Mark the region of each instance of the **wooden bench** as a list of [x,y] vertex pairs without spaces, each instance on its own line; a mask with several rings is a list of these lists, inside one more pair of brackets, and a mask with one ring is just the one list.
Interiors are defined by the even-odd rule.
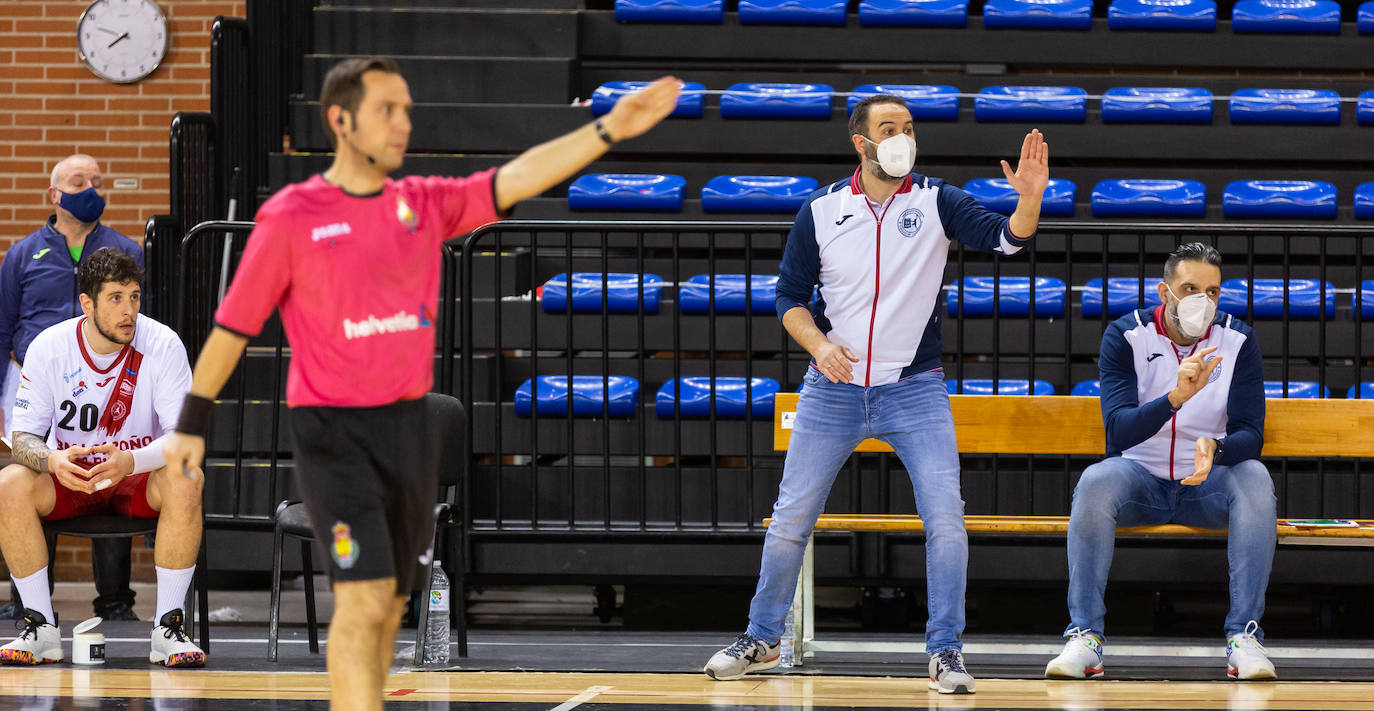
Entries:
[[[985,454],[1104,455],[1105,437],[1099,401],[1097,397],[953,395],[950,399],[960,453]],[[1374,400],[1269,399],[1266,403],[1265,457],[1374,457]],[[812,541],[808,541],[793,606],[796,664],[818,652],[923,652],[924,643],[860,642],[826,642],[814,638],[814,562]],[[1278,523],[1278,544],[1374,547],[1374,520],[1359,520],[1356,527],[1320,528],[1295,526],[1282,519]],[[1065,536],[1068,526],[1067,516],[969,516],[964,517],[966,530],[972,534]],[[907,515],[825,514],[818,519],[815,531],[920,533],[924,530],[919,516]],[[780,392],[775,399],[774,450],[787,451],[799,395]],[[1170,524],[1118,529],[1118,537],[1225,537],[1226,532]],[[893,452],[889,444],[868,438],[855,449],[859,452]]]

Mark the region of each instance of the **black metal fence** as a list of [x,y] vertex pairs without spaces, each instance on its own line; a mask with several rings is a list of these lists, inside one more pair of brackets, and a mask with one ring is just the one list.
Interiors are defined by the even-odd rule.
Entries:
[[[682,400],[657,390],[684,377],[744,378],[746,403],[767,377],[787,393],[799,387],[809,357],[788,338],[767,300],[744,299],[744,309],[721,309],[709,296],[702,311],[684,311],[679,289],[699,274],[703,294],[715,294],[713,278],[775,274],[790,223],[597,222],[500,222],[446,245],[436,337],[436,389],[460,396],[469,414],[466,524],[477,533],[747,535],[769,512],[781,477],[782,455],[773,451],[768,406],[725,412],[711,398],[699,416],[685,412]],[[1000,315],[1000,298],[982,315],[969,289],[952,290],[954,317],[943,322],[947,378],[1048,379],[1059,393],[1096,376],[1095,356],[1110,314],[1083,316],[1084,285],[1093,278],[1143,277],[1135,296],[1147,296],[1166,256],[1181,241],[1208,241],[1228,256],[1224,278],[1305,278],[1333,282],[1335,307],[1301,319],[1286,307],[1274,319],[1252,318],[1264,355],[1267,379],[1317,380],[1340,397],[1367,374],[1362,259],[1374,229],[1334,226],[1045,223],[1034,245],[1022,254],[1003,258],[954,246],[945,283],[964,277],[1052,276],[1060,306],[1037,307],[1033,297],[1024,313]],[[221,397],[209,446],[207,517],[214,527],[262,527],[290,488],[291,452],[281,428],[288,347],[275,318],[251,346]],[[1013,455],[963,457],[964,493],[970,513],[1066,515],[1075,478],[1093,458]],[[193,360],[209,331],[222,288],[233,272],[252,223],[212,222],[196,226],[181,243],[178,325]],[[1271,462],[1283,516],[1368,516],[1374,509],[1374,483],[1356,460],[1292,459]],[[855,455],[839,477],[827,509],[837,512],[914,513],[910,484],[899,461],[891,455]],[[516,410],[514,394],[528,378],[569,375],[591,376],[603,388],[611,377],[631,377],[639,388],[627,413],[604,398],[587,411]],[[547,309],[542,289],[556,274],[591,273],[596,286],[614,273],[659,275],[661,287],[636,289],[623,311],[601,292],[587,309]]]
[[[447,263],[445,303],[458,302],[458,343],[441,341],[440,387],[462,396],[470,414],[469,513],[474,530],[525,532],[727,532],[754,529],[771,508],[783,460],[771,447],[771,419],[745,407],[741,417],[722,417],[713,407],[701,417],[685,417],[676,398],[659,408],[658,386],[685,376],[774,378],[786,393],[799,387],[808,357],[791,342],[771,310],[718,313],[713,299],[705,313],[684,313],[677,295],[687,277],[706,275],[708,293],[715,292],[711,275],[775,275],[789,223],[593,223],[528,221],[493,224],[452,247]],[[1102,332],[1114,318],[1104,302],[1099,314],[1085,318],[1082,303],[1090,279],[1135,278],[1138,302],[1153,294],[1166,254],[1184,241],[1203,241],[1228,255],[1223,278],[1284,279],[1282,307],[1274,318],[1249,318],[1259,336],[1267,380],[1316,381],[1339,397],[1364,377],[1361,262],[1372,229],[1358,226],[1084,223],[1044,223],[1035,243],[1021,254],[1000,258],[954,246],[946,272],[946,285],[961,277],[995,276],[990,309],[971,309],[972,291],[952,288],[951,318],[944,320],[945,370],[951,379],[1047,379],[1059,394],[1097,377],[1096,357]],[[965,456],[964,493],[970,513],[1067,515],[1073,483],[1091,457]],[[1350,460],[1288,460],[1272,463],[1283,515],[1355,516],[1374,510],[1374,483]],[[838,512],[914,513],[909,480],[891,455],[856,455],[838,480],[827,509]],[[557,410],[517,414],[513,396],[526,380],[540,376],[592,375],[594,390],[608,391],[612,377],[633,377],[639,388],[632,413],[613,417],[608,397],[593,411],[568,416],[572,396]],[[547,310],[539,290],[557,274],[586,273],[602,288],[589,309]],[[606,274],[654,274],[664,279],[660,290],[640,288],[626,310],[614,309],[605,293]],[[1031,282],[1025,312],[1003,315],[1002,278],[1033,275],[1061,279],[1051,286]],[[1289,279],[1318,279],[1315,315],[1300,318],[1290,311]],[[1249,290],[1242,311],[1255,313],[1255,290]]]

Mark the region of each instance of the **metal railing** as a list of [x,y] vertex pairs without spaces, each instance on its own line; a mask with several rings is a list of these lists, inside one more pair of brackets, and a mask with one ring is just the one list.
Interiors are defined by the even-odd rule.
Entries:
[[[478,531],[725,532],[754,529],[775,497],[782,457],[772,451],[768,418],[723,419],[713,410],[702,420],[688,420],[675,399],[670,417],[656,417],[652,394],[659,384],[688,375],[769,375],[787,392],[799,385],[808,356],[792,343],[773,314],[682,313],[676,295],[684,278],[698,274],[774,275],[790,223],[594,222],[511,221],[492,225],[449,247],[444,302],[459,304],[459,343],[441,337],[440,387],[462,397],[469,411],[470,513]],[[1033,279],[1028,316],[1000,317],[1001,288],[994,288],[992,314],[977,317],[966,310],[964,290],[954,290],[954,314],[943,323],[946,372],[955,378],[1048,378],[1065,394],[1075,382],[1094,379],[1101,333],[1116,316],[1108,315],[1108,278],[1138,278],[1141,304],[1169,252],[1185,240],[1213,244],[1227,257],[1222,278],[1284,278],[1284,306],[1279,319],[1250,319],[1264,351],[1266,376],[1288,382],[1298,375],[1338,389],[1362,380],[1364,371],[1361,261],[1373,228],[1346,226],[1060,222],[1042,224],[1038,238],[1023,254],[998,258],[954,244],[944,283],[962,276],[1052,275],[1063,279],[1064,317],[1038,316]],[[1073,482],[1091,458],[1006,455],[963,457],[969,513],[1067,514]],[[612,418],[604,398],[600,417],[516,416],[512,394],[526,377],[600,375],[604,389],[612,375],[633,375],[641,388],[633,418]],[[1284,460],[1274,468],[1282,514],[1355,516],[1370,509],[1358,461]],[[643,288],[629,313],[612,313],[603,287],[599,310],[546,312],[537,291],[555,273],[658,273],[665,280],[658,313],[646,312]],[[909,484],[887,455],[855,455],[831,495],[831,511],[913,513]],[[1300,320],[1289,313],[1287,284],[1294,277],[1320,281],[1318,316]],[[1103,279],[1102,314],[1091,319],[1080,316],[1081,285],[1094,277]],[[1326,315],[1327,280],[1336,285],[1336,316]],[[1253,288],[1245,309],[1254,313]]]

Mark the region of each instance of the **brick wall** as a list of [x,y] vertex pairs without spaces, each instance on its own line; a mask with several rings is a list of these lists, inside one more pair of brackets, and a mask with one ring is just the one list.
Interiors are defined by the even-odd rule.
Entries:
[[[0,3],[0,208],[0,253],[37,228],[53,212],[45,197],[51,169],[58,160],[74,152],[88,153],[100,160],[105,177],[108,203],[103,222],[140,242],[147,218],[168,211],[168,126],[176,111],[209,111],[209,31],[215,16],[244,16],[245,1],[159,0],[170,24],[171,43],[164,63],[149,77],[134,85],[115,85],[99,79],[79,60],[76,45],[76,22],[90,0],[6,0]],[[138,188],[113,190],[113,179],[137,179]]]
[[[80,62],[76,46],[76,22],[90,0],[3,0],[0,4],[0,144],[0,253],[40,226],[53,211],[46,198],[49,175],[57,160],[76,152],[90,153],[101,162],[108,196],[104,223],[140,242],[147,218],[168,211],[168,126],[176,111],[209,111],[209,34],[215,16],[244,16],[245,1],[158,0],[170,22],[171,42],[165,61],[151,76],[134,85],[115,85],[99,79]],[[89,541],[63,538],[53,567],[58,580],[91,580]],[[134,580],[153,581],[152,550],[145,548],[140,537],[134,544]],[[137,179],[136,189],[113,189],[114,179]]]

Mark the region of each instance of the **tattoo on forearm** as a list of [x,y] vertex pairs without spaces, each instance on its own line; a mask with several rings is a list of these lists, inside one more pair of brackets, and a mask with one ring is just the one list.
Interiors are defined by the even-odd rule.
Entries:
[[12,455],[14,461],[38,473],[49,473],[49,457],[51,451],[42,438],[29,433],[15,431],[12,438],[13,442]]

